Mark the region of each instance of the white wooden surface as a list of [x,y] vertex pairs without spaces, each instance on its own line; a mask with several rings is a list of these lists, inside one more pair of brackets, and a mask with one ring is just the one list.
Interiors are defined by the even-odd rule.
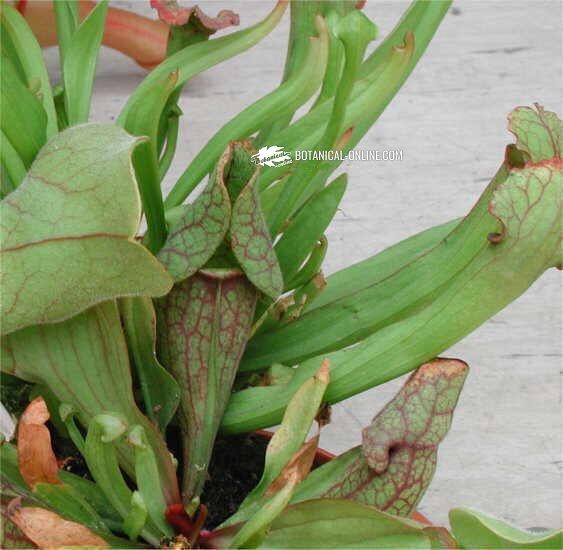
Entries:
[[[403,149],[403,162],[355,162],[343,167],[350,175],[350,185],[342,207],[328,234],[330,245],[326,271],[332,272],[364,258],[413,233],[467,212],[501,162],[505,144],[511,141],[504,118],[511,108],[537,101],[561,114],[561,3],[557,1],[464,1],[457,1],[412,77],[360,146],[367,149]],[[420,509],[437,523],[447,523],[447,510],[460,504],[478,508],[524,527],[544,526],[557,527],[561,522],[562,480],[560,355],[561,301],[560,274],[553,270],[542,277],[530,291],[446,354],[464,359],[472,366],[451,430],[439,453],[438,471]],[[282,24],[256,48],[193,79],[181,99],[184,112],[178,158],[170,174],[169,183],[176,178],[201,146],[225,121],[278,84],[284,60],[288,21],[287,14]],[[401,379],[354,397],[334,408],[333,422],[323,433],[322,446],[337,453],[359,443],[361,429],[400,386]],[[107,51],[102,55],[95,92],[94,121],[112,120],[130,92],[143,77],[143,71],[120,55]],[[231,2],[199,1],[208,13],[231,7],[241,15],[241,26],[251,25],[270,11],[271,1]],[[365,8],[385,36],[407,5],[405,1],[370,1]],[[125,6],[150,14],[147,2],[121,2]],[[56,55],[53,51],[47,53],[52,71],[56,69]]]

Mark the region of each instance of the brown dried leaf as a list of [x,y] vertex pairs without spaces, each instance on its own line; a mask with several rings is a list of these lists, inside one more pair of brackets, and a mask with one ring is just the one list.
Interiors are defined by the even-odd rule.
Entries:
[[42,397],[38,397],[30,403],[24,412],[19,422],[17,443],[18,453],[18,462],[20,473],[32,491],[37,483],[60,484],[58,476],[58,465],[56,457],[52,449],[50,433],[45,424],[50,417],[46,404]]
[[35,546],[24,534],[19,527],[10,520],[8,516],[8,498],[2,496],[0,499],[0,547],[4,550],[10,550],[18,548],[26,548],[24,549],[34,548]]
[[289,483],[296,485],[306,477],[310,471],[317,451],[319,440],[319,435],[316,435],[307,442],[296,452],[277,478],[271,484],[264,495],[270,496],[278,492]]
[[80,547],[84,546],[98,548],[110,547],[108,543],[96,535],[86,527],[78,523],[66,520],[53,512],[39,507],[27,507],[21,506],[21,499],[16,499],[8,506],[8,515],[11,521],[34,543],[40,548],[56,549],[66,547]]

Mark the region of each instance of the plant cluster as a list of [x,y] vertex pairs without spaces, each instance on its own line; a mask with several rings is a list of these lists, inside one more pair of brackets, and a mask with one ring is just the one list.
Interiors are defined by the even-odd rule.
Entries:
[[[469,368],[463,361],[437,356],[519,296],[548,268],[561,266],[561,120],[540,106],[515,108],[508,119],[517,143],[508,146],[497,173],[467,216],[424,231],[368,259],[325,278],[321,269],[328,245],[325,233],[347,188],[346,174],[331,177],[341,164],[340,158],[256,165],[257,151],[274,143],[286,150],[351,151],[376,121],[415,67],[450,6],[449,1],[414,1],[392,32],[367,56],[378,29],[353,1],[292,2],[288,54],[281,84],[227,122],[196,154],[165,198],[160,187],[176,153],[182,89],[192,77],[256,45],[275,28],[288,6],[281,0],[259,24],[216,38],[211,35],[239,20],[231,11],[215,17],[162,0],[150,2],[169,27],[166,55],[133,92],[113,124],[89,123],[92,89],[108,8],[106,0],[81,13],[80,1],[59,0],[53,4],[61,66],[60,82],[51,86],[38,41],[23,16],[7,3],[1,3],[1,141],[2,381],[26,407],[18,412],[16,441],[1,444],[2,547],[311,548],[560,548],[561,532],[530,534],[463,507],[450,512],[451,529],[430,526],[411,517],[434,474],[438,446],[447,432]],[[248,433],[280,424],[268,443],[260,479],[234,513],[209,530],[203,495],[216,436]],[[361,444],[321,466],[315,463],[320,429],[330,420],[329,405],[412,371],[404,386],[363,431]],[[81,475],[68,470],[52,448],[62,440],[85,465]],[[309,110],[296,118],[296,111],[312,99]],[[146,220],[146,232],[138,235],[141,216]]]

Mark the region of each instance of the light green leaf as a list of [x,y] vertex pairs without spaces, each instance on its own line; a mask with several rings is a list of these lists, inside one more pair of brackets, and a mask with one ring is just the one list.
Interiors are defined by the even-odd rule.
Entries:
[[177,382],[164,368],[158,361],[155,353],[156,331],[156,320],[154,308],[150,298],[142,297],[124,298],[119,301],[119,306],[130,353],[135,366],[143,398],[146,416],[157,422],[163,433],[175,413],[179,403],[180,395],[180,390]]
[[92,91],[97,59],[103,35],[108,4],[108,0],[101,0],[81,23],[72,36],[65,50],[63,70],[64,93],[66,113],[70,126],[88,121]]
[[[501,168],[468,216],[434,248],[383,279],[366,278],[364,288],[356,287],[330,303],[322,296],[318,306],[305,312],[295,322],[260,335],[250,342],[241,366],[242,370],[253,370],[274,362],[292,364],[308,357],[310,352],[316,354],[345,347],[361,340],[380,329],[407,317],[435,300],[442,300],[445,289],[475,273],[478,279],[484,281],[487,273],[491,279],[505,280],[501,293],[497,291],[498,282],[482,283],[481,292],[490,292],[492,297],[478,300],[463,317],[474,316],[481,309],[482,322],[520,294],[546,269],[559,263],[559,236],[555,229],[560,213],[560,201],[556,198],[561,191],[560,157],[543,160],[542,165],[511,165],[508,160]],[[543,143],[556,142],[559,138],[544,126]],[[489,234],[495,234],[501,242],[497,246],[488,240]],[[522,270],[513,272],[512,262],[522,262]],[[451,329],[467,326],[466,322],[452,324]],[[477,271],[477,265],[487,266],[483,273]],[[498,257],[491,264],[487,258]],[[432,357],[426,355],[419,363]],[[512,259],[501,260],[506,255]],[[502,301],[501,294],[507,295]]]
[[287,289],[287,284],[298,272],[303,263],[311,252],[315,244],[320,239],[333,218],[347,186],[347,178],[344,174],[336,179],[324,189],[312,197],[299,213],[291,222],[281,238],[276,244],[275,250]]
[[[403,374],[443,352],[519,296],[548,268],[561,265],[561,237],[560,233],[562,180],[560,157],[542,161],[538,164],[518,162],[518,155],[511,154],[470,213],[447,238],[397,271],[376,282],[372,289],[381,294],[371,309],[364,309],[365,300],[356,302],[351,310],[344,310],[325,325],[331,331],[335,323],[343,322],[338,331],[323,342],[323,346],[338,338],[366,314],[391,314],[389,322],[372,328],[376,331],[357,346],[328,354],[331,364],[331,382],[326,394],[327,402],[334,403]],[[295,390],[293,384],[268,388],[254,388],[235,393],[224,417],[224,430],[233,433],[274,425],[281,417],[281,412]],[[306,327],[303,314],[297,321],[271,333],[260,334],[255,349],[252,340],[246,350],[265,355],[271,353],[273,342],[267,340],[268,334],[284,334],[283,344],[263,365],[283,361],[283,354],[293,348],[298,358],[317,338],[320,325]],[[403,280],[411,286],[409,292],[402,286],[393,294],[386,294],[383,289],[389,289],[409,271],[412,275],[423,265],[431,265],[438,256],[442,258],[431,271]],[[294,377],[310,375],[318,362],[317,358],[301,363]],[[358,298],[364,291],[354,289],[351,294],[337,299],[340,304]],[[259,369],[260,362],[243,362],[240,369]],[[330,310],[330,304],[311,310],[323,316]],[[288,329],[298,325],[301,329],[292,335]],[[550,139],[550,131],[546,128],[546,139]]]
[[261,22],[249,28],[219,38],[197,43],[184,48],[161,63],[153,70],[149,74],[130,97],[120,117],[125,117],[133,104],[143,100],[143,98],[155,81],[161,81],[174,71],[178,70],[178,79],[176,83],[176,88],[183,86],[186,81],[209,68],[246,50],[258,42],[274,29],[284,13],[287,3],[283,1],[278,3],[269,15]]
[[[340,137],[347,128],[344,124],[350,98],[361,62],[367,46],[377,36],[377,27],[359,10],[353,10],[337,21],[335,31],[336,35],[343,45],[345,54],[345,65],[337,89],[331,112],[322,135],[312,149],[319,151],[338,149],[337,142]],[[277,235],[283,227],[285,223],[292,215],[316,189],[312,189],[310,185],[322,164],[316,161],[304,161],[298,164],[287,180],[275,208],[270,213],[268,224],[273,236]]]
[[[167,502],[179,502],[179,497],[175,471],[170,454],[162,437],[152,422],[141,414],[134,400],[128,354],[117,307],[114,302],[104,302],[77,315],[67,321],[27,327],[2,338],[2,353],[0,365],[3,371],[28,381],[44,384],[49,387],[60,401],[74,406],[77,410],[81,424],[86,427],[94,416],[109,411],[119,414],[127,420],[130,425],[142,424],[158,459],[162,485],[165,489]],[[134,478],[134,463],[130,446],[123,443],[117,449],[122,467]]]
[[92,305],[117,296],[145,295],[160,296],[170,289],[172,281],[160,263],[134,239],[140,216],[139,197],[130,161],[131,152],[137,141],[116,126],[93,124],[69,129],[53,138],[41,151],[22,184],[0,203],[3,278],[2,329],[4,334],[33,324],[59,321],[68,318]]
[[260,547],[265,548],[300,548],[339,549],[343,548],[400,549],[431,549],[430,538],[418,524],[379,511],[373,508],[347,500],[331,499],[319,499],[306,501],[291,506],[274,521],[269,534]]
[[288,483],[263,504],[240,529],[233,538],[228,547],[234,549],[245,548],[256,548],[265,537],[270,525],[288,505],[294,488],[294,484]]
[[[136,527],[131,525],[130,509],[133,497],[133,493],[127,484],[119,467],[115,443],[124,436],[127,426],[126,419],[120,415],[113,413],[103,413],[93,417],[88,426],[84,454],[89,470],[94,480],[114,507],[125,521],[125,526],[131,528]],[[153,544],[158,543],[160,535],[153,525],[149,524],[142,529],[142,536]]]
[[46,132],[48,138],[57,132],[57,119],[49,77],[43,58],[41,49],[32,31],[22,15],[14,8],[5,2],[0,2],[0,11],[2,51],[8,55],[12,62],[16,64],[22,75],[28,88],[35,87],[38,81],[39,85],[36,90],[44,108],[47,118]]
[[141,495],[137,490],[132,493],[129,511],[122,523],[122,530],[132,540],[136,540],[142,531],[148,516],[146,505]]
[[13,147],[4,133],[0,129],[0,160],[2,168],[0,175],[1,179],[0,188],[0,199],[2,199],[16,188],[23,180],[26,174],[26,168],[18,153]]
[[465,508],[458,508],[450,511],[449,516],[453,534],[463,548],[472,549],[539,549],[555,549],[563,547],[563,531],[550,530],[543,532],[532,533],[518,529],[500,520],[489,517],[482,513]]
[[147,231],[143,239],[150,251],[157,252],[161,248],[166,238],[166,228],[158,162],[158,139],[159,121],[176,84],[177,78],[177,72],[173,72],[161,80],[153,82],[140,102],[133,103],[130,109],[121,115],[118,119],[118,124],[131,134],[140,137],[144,136],[149,138],[136,148],[133,154],[133,162],[135,169],[144,211],[147,222]]
[[460,224],[459,218],[427,229],[405,239],[368,258],[334,273],[327,277],[327,285],[315,300],[307,304],[303,310],[307,311],[320,308],[345,296],[359,291],[366,287],[366,280],[375,282],[383,280],[412,261],[426,253],[437,245]]
[[323,361],[321,365],[312,376],[301,385],[287,406],[280,426],[271,439],[266,450],[264,470],[261,480],[258,484],[247,496],[236,513],[221,525],[227,526],[246,520],[259,510],[264,503],[264,496],[274,482],[302,447],[321,405],[324,394],[330,378],[328,361]]
[[138,489],[141,496],[146,505],[149,516],[160,531],[168,536],[172,536],[175,533],[165,519],[165,514],[167,506],[160,483],[159,477],[158,464],[154,453],[148,442],[143,426],[137,425],[132,427],[128,435],[128,442],[134,447],[135,453],[135,472]]
[[70,44],[73,36],[79,23],[79,9],[77,0],[57,0],[53,5],[55,16],[60,63],[61,68],[64,66],[64,60],[66,51]]
[[320,19],[318,29],[319,37],[309,37],[308,52],[306,57],[290,79],[283,83],[276,89],[249,106],[224,125],[207,143],[193,160],[179,179],[167,198],[166,205],[172,207],[180,204],[210,170],[216,160],[231,140],[245,139],[249,137],[266,124],[282,117],[287,113],[291,113],[308,100],[318,88],[322,80],[326,66],[328,43],[328,38],[326,28]]
[[37,96],[21,81],[13,64],[9,59],[2,55],[1,60],[2,69],[0,73],[0,102],[2,106],[2,115],[0,119],[0,126],[3,134],[11,146],[17,153],[26,168],[30,166],[46,140],[46,133],[47,117],[43,107]]

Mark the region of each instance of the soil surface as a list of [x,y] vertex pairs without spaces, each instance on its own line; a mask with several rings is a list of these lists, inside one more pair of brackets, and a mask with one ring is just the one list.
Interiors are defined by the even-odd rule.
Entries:
[[249,434],[241,436],[219,437],[216,441],[209,469],[209,478],[205,485],[201,500],[208,508],[208,515],[205,528],[210,530],[216,527],[236,511],[248,493],[257,485],[263,472],[265,452],[269,441],[262,436]]

